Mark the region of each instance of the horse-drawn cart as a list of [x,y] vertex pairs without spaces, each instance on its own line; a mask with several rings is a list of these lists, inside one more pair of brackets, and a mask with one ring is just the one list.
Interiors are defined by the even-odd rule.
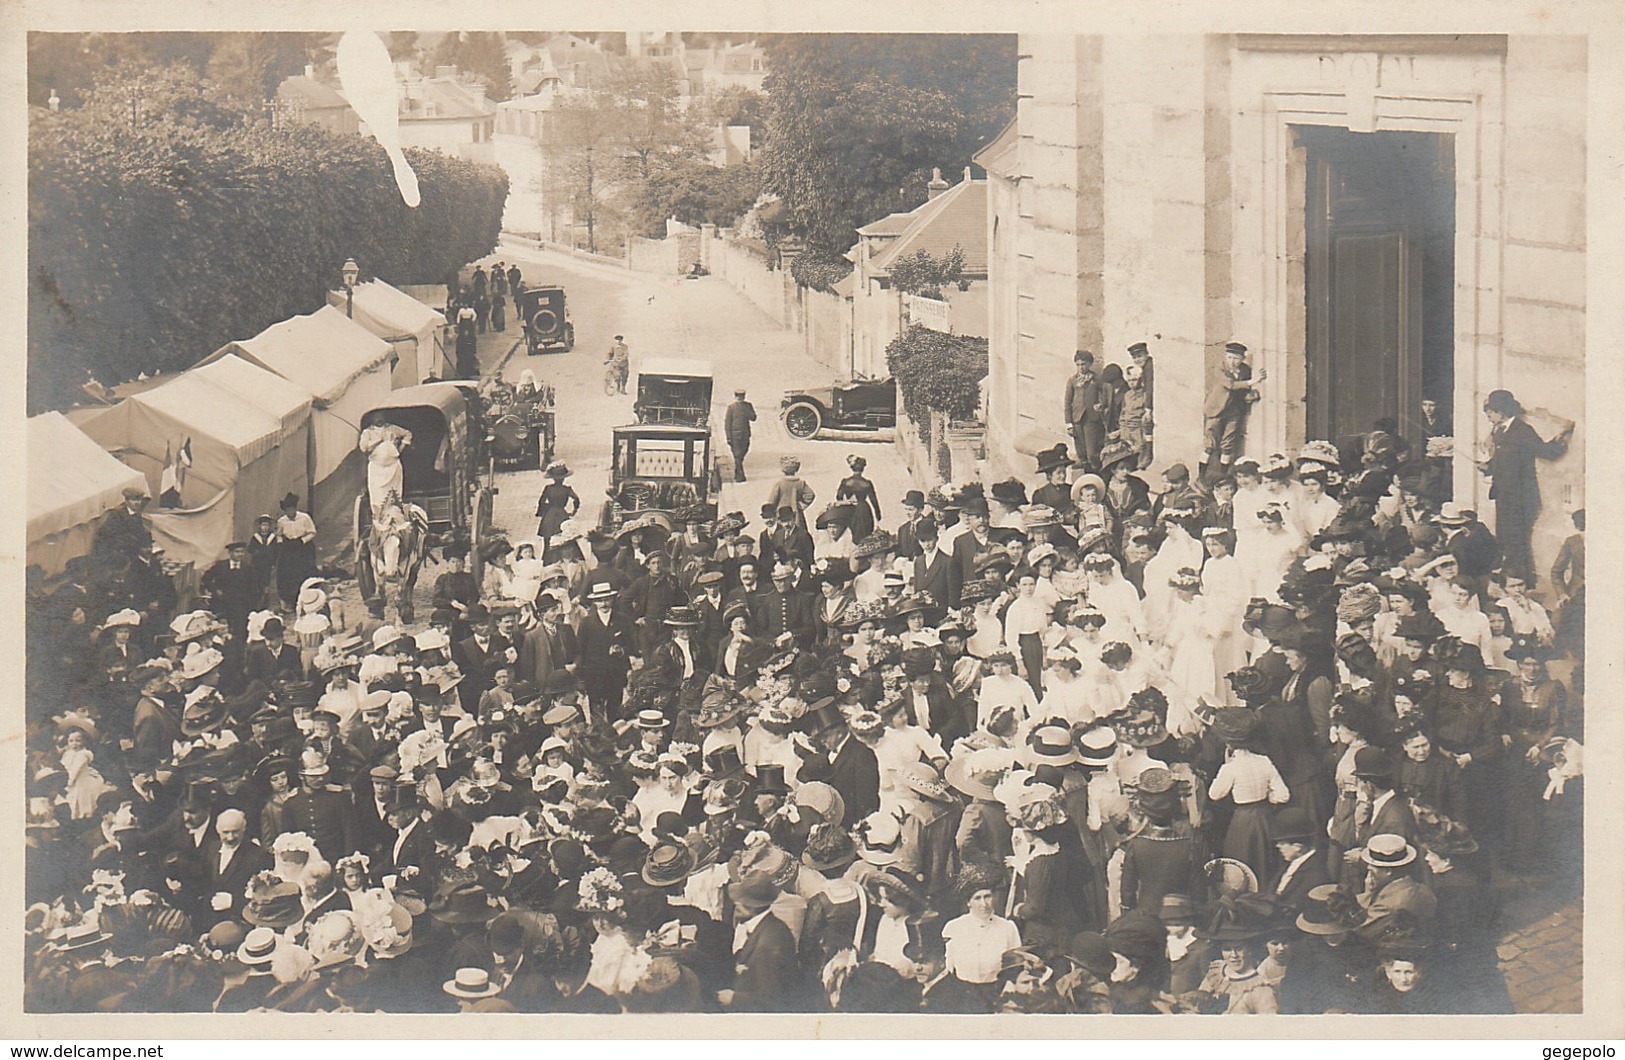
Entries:
[[362,417],[360,447],[368,459],[367,489],[355,504],[356,577],[373,616],[382,617],[390,585],[395,586],[401,622],[409,624],[414,620],[412,592],[428,549],[455,543],[468,546],[476,579],[482,576],[479,545],[491,530],[492,500],[490,485],[481,481],[487,437],[478,406],[464,387],[449,383],[429,383],[394,391],[385,402],[370,409]]

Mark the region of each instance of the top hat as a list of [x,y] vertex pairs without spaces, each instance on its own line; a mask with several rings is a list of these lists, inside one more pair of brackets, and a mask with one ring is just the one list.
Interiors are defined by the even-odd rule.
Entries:
[[1299,807],[1283,807],[1275,812],[1271,818],[1268,829],[1272,842],[1296,841],[1301,842],[1312,842],[1319,834],[1309,816],[1308,812]]

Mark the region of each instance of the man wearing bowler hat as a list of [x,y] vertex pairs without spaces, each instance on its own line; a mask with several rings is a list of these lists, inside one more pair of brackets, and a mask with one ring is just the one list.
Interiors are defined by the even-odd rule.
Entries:
[[1100,450],[1105,441],[1107,396],[1095,370],[1094,354],[1084,350],[1077,350],[1074,359],[1076,371],[1066,384],[1064,398],[1064,417],[1073,438],[1077,464],[1087,472],[1097,472]]

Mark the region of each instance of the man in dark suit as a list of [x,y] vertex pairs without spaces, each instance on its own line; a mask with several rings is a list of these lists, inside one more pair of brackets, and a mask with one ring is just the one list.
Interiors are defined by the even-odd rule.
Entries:
[[[807,780],[822,780],[842,795],[847,823],[854,823],[862,820],[879,808],[879,765],[871,741],[877,741],[884,730],[884,722],[872,711],[858,711],[849,724],[832,705],[813,710],[808,714],[823,758],[810,760],[802,767],[801,776]],[[860,726],[868,736],[861,739],[854,733]]]
[[913,561],[912,584],[914,591],[929,594],[938,606],[950,608],[958,606],[958,597],[951,597],[952,568],[952,558],[939,548],[939,533],[935,520],[928,518],[919,521],[914,529],[917,535],[917,553]]
[[1491,478],[1489,496],[1496,504],[1496,534],[1505,554],[1507,572],[1528,579],[1533,573],[1530,545],[1532,527],[1541,505],[1536,465],[1536,459],[1554,460],[1566,454],[1575,424],[1569,423],[1550,441],[1543,440],[1524,418],[1524,409],[1510,391],[1494,390],[1487,397],[1483,408],[1492,425],[1490,457],[1480,463],[1480,470]]
[[902,502],[906,517],[896,532],[896,552],[899,557],[907,559],[917,558],[922,550],[918,538],[918,526],[924,515],[925,501],[924,494],[919,490],[913,489],[904,494]]
[[201,585],[212,597],[212,609],[226,621],[237,641],[244,640],[248,614],[261,604],[264,596],[257,577],[248,559],[246,542],[234,541],[227,545],[227,558],[215,564],[203,577]]
[[1361,748],[1356,752],[1353,771],[1357,782],[1359,801],[1369,808],[1363,820],[1357,817],[1352,848],[1342,851],[1340,862],[1332,864],[1332,870],[1340,873],[1341,883],[1355,890],[1359,889],[1358,882],[1365,876],[1365,866],[1362,857],[1367,841],[1375,835],[1396,835],[1409,842],[1416,841],[1418,829],[1407,799],[1396,791],[1393,781],[1393,769],[1388,753],[1375,745]]
[[764,564],[787,563],[798,564],[804,568],[809,567],[813,562],[815,546],[812,537],[802,524],[795,509],[787,506],[778,508],[774,514],[774,522],[767,532],[763,534],[759,551]]
[[562,620],[563,612],[562,604],[556,597],[546,594],[537,596],[536,607],[539,618],[538,625],[526,634],[520,646],[518,669],[519,680],[529,682],[539,689],[547,687],[549,677],[555,670],[566,670],[575,664],[578,657],[578,644],[575,630]]
[[378,851],[395,838],[394,831],[388,824],[388,814],[398,777],[397,771],[389,765],[376,765],[363,774],[358,774],[353,781],[351,795],[353,808],[354,838],[358,849],[369,854],[375,860],[379,859]]
[[464,713],[472,717],[477,715],[479,699],[492,685],[491,668],[493,661],[504,660],[510,664],[517,663],[518,651],[496,632],[496,622],[491,612],[482,605],[476,605],[467,616],[473,631],[471,636],[453,645],[452,657],[464,679],[459,686],[459,697]]
[[1324,852],[1316,849],[1317,832],[1307,812],[1300,807],[1284,807],[1277,812],[1271,822],[1270,832],[1275,847],[1281,859],[1281,865],[1267,880],[1262,890],[1263,895],[1272,899],[1283,914],[1294,915],[1303,908],[1310,890],[1331,881]]
[[752,628],[763,639],[772,643],[788,633],[797,645],[808,644],[813,634],[815,606],[813,597],[792,587],[791,580],[796,570],[788,563],[777,563],[773,569],[773,588],[756,596],[752,603]]
[[268,618],[260,631],[264,641],[248,644],[244,659],[244,674],[247,687],[264,689],[272,687],[280,681],[298,681],[304,678],[304,669],[299,649],[285,642],[285,630],[283,622],[278,618]]
[[285,803],[282,833],[303,832],[311,837],[323,856],[331,863],[356,851],[351,806],[344,795],[328,787],[329,768],[321,753],[308,749],[301,757],[301,775],[302,790]]
[[638,654],[646,656],[662,638],[664,619],[669,608],[685,604],[686,597],[675,576],[670,573],[669,557],[664,551],[654,550],[648,553],[645,560],[646,573],[636,577],[623,596],[624,609],[631,616],[638,635]]
[[764,590],[761,573],[762,561],[752,553],[725,560],[725,565],[731,564],[734,586],[726,595],[723,602],[723,611],[727,610],[736,603],[742,603],[749,607],[754,607],[755,598]]
[[1472,580],[1480,596],[1487,584],[1488,577],[1501,562],[1502,550],[1500,542],[1477,517],[1475,512],[1455,502],[1446,502],[1435,520],[1445,534],[1445,551],[1456,558],[1460,573],[1464,577]]
[[694,636],[697,653],[697,661],[702,668],[708,671],[714,670],[718,646],[727,629],[727,624],[724,620],[725,601],[723,591],[724,574],[717,570],[707,570],[696,579],[692,606],[701,624]]
[[610,721],[619,720],[631,657],[638,653],[633,626],[624,613],[616,608],[617,592],[609,582],[597,582],[585,597],[591,608],[581,621],[577,632],[579,644],[578,676],[589,700],[590,723],[593,728],[604,729]]
[[146,526],[143,514],[149,499],[143,487],[127,487],[122,494],[123,504],[106,515],[94,538],[93,551],[100,555],[139,558],[149,555],[153,542],[150,531]]
[[208,784],[196,783],[187,785],[180,798],[178,810],[155,826],[139,834],[134,841],[124,845],[148,854],[155,863],[162,861],[166,855],[178,853],[205,864],[215,850],[218,839],[213,830],[214,791]]
[[358,713],[358,717],[349,732],[348,744],[361,756],[364,763],[375,763],[380,755],[389,751],[395,745],[387,721],[388,707],[392,694],[384,689],[377,689],[363,696]]
[[398,785],[392,794],[385,820],[390,831],[379,847],[379,863],[384,871],[399,874],[408,869],[425,870],[430,866],[435,854],[435,843],[429,828],[422,818],[422,810],[414,785]]
[[209,904],[214,922],[230,919],[240,920],[247,903],[246,893],[249,881],[258,872],[271,867],[272,858],[257,842],[246,835],[247,819],[242,810],[226,809],[221,812],[215,823],[216,842],[207,863]]
[[772,913],[771,907],[778,895],[778,888],[767,878],[756,876],[728,885],[728,896],[734,908],[735,932],[734,948],[736,972],[733,988],[718,991],[718,999],[726,1010],[749,1012],[796,1011],[800,1001],[797,985],[799,972],[794,937],[789,928]]
[[735,399],[727,408],[725,418],[725,436],[733,458],[736,482],[745,482],[744,462],[751,443],[752,423],[758,418],[753,406],[747,399],[745,389],[735,389]]
[[962,513],[967,528],[953,540],[949,576],[949,593],[952,599],[948,606],[955,606],[965,585],[977,579],[976,560],[996,547],[988,531],[989,514],[986,501],[980,497],[972,497],[966,501]]

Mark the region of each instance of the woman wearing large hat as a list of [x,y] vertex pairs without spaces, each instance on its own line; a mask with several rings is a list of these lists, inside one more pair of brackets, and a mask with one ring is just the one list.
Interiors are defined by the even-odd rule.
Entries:
[[1207,923],[1198,929],[1198,935],[1214,944],[1220,954],[1198,988],[1199,993],[1212,996],[1217,1001],[1223,1001],[1223,1014],[1273,1014],[1279,1010],[1275,989],[1259,974],[1256,942],[1266,929],[1271,911],[1268,903],[1251,894],[1221,897],[1210,910]]
[[1152,916],[1158,915],[1164,895],[1170,893],[1199,894],[1201,867],[1193,831],[1186,813],[1185,801],[1189,790],[1186,783],[1164,768],[1152,767],[1140,772],[1134,783],[1133,804],[1146,821],[1145,826],[1125,843],[1120,883],[1121,909],[1136,908]]
[[1435,692],[1433,723],[1439,750],[1461,767],[1461,778],[1468,806],[1466,825],[1484,841],[1499,834],[1505,807],[1505,744],[1511,740],[1501,699],[1492,689],[1482,655],[1476,646],[1447,640],[1435,643],[1435,652],[1444,671],[1446,681]]

